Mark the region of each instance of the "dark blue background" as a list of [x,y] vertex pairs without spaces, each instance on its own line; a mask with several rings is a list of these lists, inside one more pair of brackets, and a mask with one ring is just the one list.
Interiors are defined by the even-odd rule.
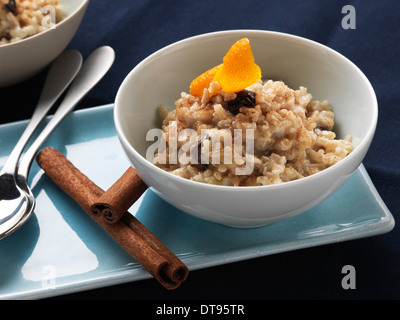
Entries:
[[[379,118],[376,134],[364,164],[372,180],[395,219],[399,217],[400,196],[398,183],[400,177],[399,154],[400,100],[399,80],[400,70],[400,0],[346,0],[288,0],[276,1],[270,0],[224,1],[162,0],[92,0],[81,25],[69,48],[78,49],[85,56],[98,46],[109,45],[116,50],[116,61],[109,73],[76,108],[86,108],[113,102],[120,83],[131,69],[144,58],[155,51],[173,42],[202,33],[231,29],[256,29],[280,31],[305,37],[333,48],[354,62],[367,76],[375,89],[379,104]],[[396,225],[390,233],[374,237],[279,254],[191,272],[190,277],[179,289],[171,292],[164,289],[152,279],[75,294],[61,298],[188,299],[400,299],[400,242],[399,229]],[[40,92],[45,71],[37,76],[21,84],[0,89],[1,103],[0,124],[29,118]],[[341,286],[341,268],[348,264],[355,266],[357,273],[357,289],[344,291]],[[356,10],[356,30],[344,30],[341,26],[342,6],[352,4]],[[9,109],[23,111],[6,113]]]

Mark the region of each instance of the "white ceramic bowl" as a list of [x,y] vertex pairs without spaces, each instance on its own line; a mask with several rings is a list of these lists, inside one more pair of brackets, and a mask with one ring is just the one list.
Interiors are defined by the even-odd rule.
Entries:
[[[160,197],[181,210],[199,218],[233,227],[255,227],[264,225],[299,214],[322,202],[344,184],[361,163],[369,147],[375,131],[378,114],[377,100],[371,84],[362,72],[351,62],[342,55],[327,47],[312,41],[292,35],[274,32],[250,30],[234,30],[201,35],[177,42],[154,53],[140,63],[130,72],[121,85],[116,97],[114,115],[115,127],[122,145],[131,162],[142,178]],[[156,109],[161,104],[172,109],[181,92],[188,91],[191,80],[206,70],[220,63],[231,45],[244,36],[249,38],[256,63],[261,67],[264,78],[281,79],[294,89],[305,85],[316,100],[328,99],[335,113],[337,138],[343,138],[347,134],[353,135],[355,150],[341,162],[317,174],[297,180],[276,185],[249,187],[234,187],[210,185],[192,181],[172,175],[156,167],[145,158],[146,150],[150,142],[146,142],[146,134],[150,129],[160,127],[156,120]]]
[[75,34],[81,22],[87,7],[89,0],[60,0],[61,5],[63,6],[66,17],[53,28],[44,31],[38,34],[16,42],[8,44],[0,45],[0,87],[4,87],[10,85],[23,81],[33,76],[39,72],[56,58],[67,46]]

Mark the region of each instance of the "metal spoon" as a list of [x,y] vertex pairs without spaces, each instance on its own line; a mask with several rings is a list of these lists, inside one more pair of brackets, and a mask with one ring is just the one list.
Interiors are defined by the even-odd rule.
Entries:
[[24,148],[34,132],[57,100],[69,85],[77,74],[82,64],[82,55],[77,51],[71,50],[63,53],[53,62],[45,81],[44,88],[41,94],[37,105],[30,121],[6,162],[0,173],[0,238],[17,217],[23,214],[27,201],[25,193],[16,185],[16,174],[19,159]]
[[103,46],[95,50],[84,62],[81,69],[76,77],[62,102],[52,118],[38,137],[24,155],[18,168],[17,182],[20,189],[24,191],[25,197],[20,205],[24,210],[19,209],[17,215],[5,223],[0,223],[0,240],[19,228],[31,215],[35,206],[35,199],[28,185],[28,179],[29,171],[35,156],[41,146],[47,139],[60,122],[73,110],[76,105],[98,82],[106,73],[114,62],[115,54],[113,49],[107,46]]

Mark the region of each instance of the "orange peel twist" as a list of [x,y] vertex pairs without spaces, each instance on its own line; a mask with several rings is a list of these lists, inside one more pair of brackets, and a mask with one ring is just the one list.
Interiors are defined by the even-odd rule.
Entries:
[[[203,95],[204,89],[208,89],[211,82],[216,80],[220,85],[222,90],[226,92],[238,92],[260,80],[262,75],[260,67],[255,62],[250,43],[248,38],[242,38],[231,47],[223,59],[223,63],[205,72],[192,81],[190,88],[190,93],[195,96],[201,97]],[[209,93],[212,95],[218,94],[214,92]]]

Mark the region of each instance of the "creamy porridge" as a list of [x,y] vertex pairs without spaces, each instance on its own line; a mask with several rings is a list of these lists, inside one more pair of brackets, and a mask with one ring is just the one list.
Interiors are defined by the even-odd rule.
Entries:
[[161,168],[175,175],[195,181],[213,184],[235,186],[255,186],[275,184],[299,179],[319,172],[333,165],[347,156],[353,149],[352,138],[349,134],[343,139],[337,139],[334,130],[334,114],[327,101],[315,101],[305,87],[301,87],[297,90],[291,89],[284,82],[269,80],[264,81],[260,79],[238,92],[228,92],[223,90],[220,82],[211,80],[199,96],[183,92],[180,99],[176,101],[174,111],[169,111],[164,107],[159,108],[163,121],[161,130],[165,148],[157,152],[153,162]]
[[0,0],[0,45],[15,42],[39,33],[62,20],[63,14],[61,7],[58,0]]

